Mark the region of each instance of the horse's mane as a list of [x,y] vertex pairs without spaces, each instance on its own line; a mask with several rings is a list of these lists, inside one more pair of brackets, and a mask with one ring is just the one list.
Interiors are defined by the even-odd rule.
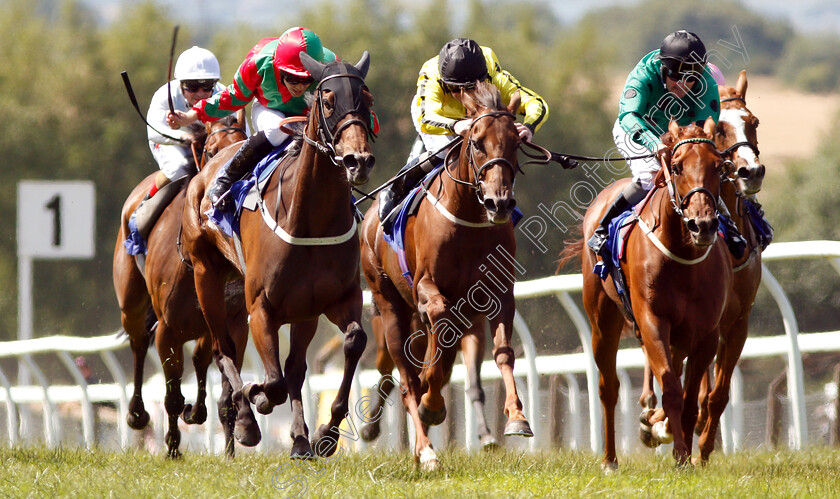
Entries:
[[501,101],[501,94],[498,88],[489,82],[483,81],[478,84],[473,94],[473,98],[477,104],[492,111],[506,110]]

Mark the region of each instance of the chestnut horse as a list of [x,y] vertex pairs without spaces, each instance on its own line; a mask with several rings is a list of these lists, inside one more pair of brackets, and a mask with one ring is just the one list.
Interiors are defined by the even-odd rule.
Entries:
[[[154,337],[166,381],[165,407],[169,418],[169,429],[166,436],[169,457],[179,457],[180,432],[177,420],[180,415],[187,424],[201,424],[206,420],[207,410],[205,404],[207,371],[211,358],[211,339],[196,297],[191,266],[180,256],[178,248],[186,185],[171,185],[178,192],[161,214],[149,235],[143,275],[134,257],[128,254],[123,245],[127,235],[129,219],[154,181],[156,173],[148,176],[129,194],[121,214],[121,224],[116,243],[113,266],[113,280],[121,312],[122,325],[128,335],[134,358],[134,392],[129,404],[128,425],[135,429],[142,429],[148,424],[149,416],[144,407],[142,393],[144,361],[150,341]],[[199,164],[226,146],[246,137],[241,125],[244,114],[205,125],[206,134],[193,143],[194,151],[203,150]],[[185,403],[179,387],[184,368],[183,344],[190,340],[196,340],[193,356],[198,388],[195,405]],[[248,340],[242,288],[240,283],[231,287],[226,303],[231,313],[231,326],[239,343],[243,345]],[[233,456],[232,425],[225,424],[227,455]],[[230,395],[219,401],[220,420],[226,422]]]
[[[502,106],[499,91],[485,82],[463,96],[464,105],[472,124],[460,146],[450,150],[441,174],[430,184],[416,215],[410,218],[405,229],[406,263],[413,277],[413,285],[403,276],[397,255],[385,241],[377,213],[377,202],[370,207],[362,227],[362,267],[381,318],[388,350],[399,371],[404,405],[414,421],[416,436],[414,451],[415,463],[427,470],[438,469],[439,462],[427,434],[427,426],[440,424],[445,418],[447,408],[440,391],[450,376],[456,353],[455,344],[463,334],[484,335],[484,318],[489,321],[494,340],[493,355],[502,374],[506,391],[504,410],[508,418],[505,435],[532,436],[513,378],[514,353],[510,342],[515,308],[513,293],[515,241],[511,216],[515,203],[513,187],[518,165],[519,140],[514,123],[515,117]],[[415,311],[428,328],[412,332],[410,327]],[[482,278],[489,278],[495,287],[483,286]],[[499,279],[510,278],[506,284]]]
[[762,247],[745,206],[747,196],[753,196],[760,190],[765,172],[765,166],[760,162],[756,129],[759,121],[746,106],[747,76],[742,70],[734,87],[719,87],[722,109],[715,136],[716,145],[725,161],[727,176],[721,187],[721,196],[739,230],[747,242],[747,250],[742,258],[731,261],[734,274],[733,286],[721,324],[721,333],[714,370],[714,389],[709,393],[708,371],[704,379],[700,399],[700,411],[696,428],[701,462],[706,462],[714,448],[716,434],[722,414],[728,402],[732,374],[738,361],[748,334],[749,317],[761,280],[761,255]]
[[[211,205],[204,193],[220,167],[233,155],[233,150],[225,150],[211,161],[189,186],[184,214],[184,244],[195,268],[195,284],[201,306],[213,336],[217,363],[233,385],[233,397],[239,409],[234,434],[241,443],[255,444],[260,438],[258,427],[248,418],[249,401],[264,415],[290,397],[292,413],[292,457],[313,458],[313,447],[320,456],[331,456],[337,448],[338,426],[348,413],[348,396],[354,371],[367,342],[361,325],[362,299],[359,265],[359,246],[355,213],[351,198],[351,185],[365,184],[374,161],[369,142],[371,94],[364,82],[370,60],[367,51],[355,66],[340,61],[324,65],[301,53],[302,62],[318,83],[307,123],[296,154],[288,155],[277,167],[260,198],[258,211],[243,210],[240,221],[241,259],[235,242],[204,215]],[[324,314],[344,332],[345,369],[342,383],[332,407],[330,423],[319,427],[310,446],[300,395],[306,369],[306,350],[314,335],[320,314]],[[265,382],[244,387],[234,362],[242,353],[227,330],[223,291],[225,282],[245,276],[245,297],[253,340],[266,370]],[[290,353],[285,363],[286,379],[279,363],[278,329],[284,324],[290,323]]]
[[[697,416],[698,392],[701,378],[713,359],[717,347],[720,323],[732,281],[732,271],[726,245],[717,239],[716,201],[720,191],[720,172],[722,161],[713,144],[714,120],[708,119],[702,129],[694,125],[681,128],[673,121],[662,141],[673,150],[671,161],[663,171],[669,189],[655,189],[636,218],[639,227],[630,232],[622,268],[625,275],[636,329],[649,365],[663,389],[664,428],[673,435],[674,456],[679,464],[689,463],[693,430]],[[631,179],[622,179],[603,190],[587,211],[583,224],[584,237],[561,253],[561,264],[582,253],[583,300],[592,328],[593,353],[600,372],[600,396],[604,411],[605,447],[602,465],[607,472],[617,469],[615,438],[615,410],[619,384],[616,372],[616,357],[622,330],[627,322],[622,301],[611,279],[603,280],[592,271],[599,258],[592,252],[583,250],[583,244],[591,235],[608,204]],[[684,391],[680,382],[682,363],[687,359]]]
[[[739,230],[747,242],[747,252],[738,260],[730,254],[733,271],[733,284],[721,323],[720,339],[715,364],[714,387],[710,394],[709,370],[703,377],[699,397],[700,410],[694,432],[699,436],[698,443],[700,463],[705,463],[714,449],[715,439],[721,416],[728,402],[732,374],[738,361],[747,337],[749,317],[761,280],[761,243],[746,211],[747,196],[753,196],[760,190],[765,174],[765,168],[759,159],[757,135],[758,120],[746,106],[747,76],[742,70],[734,87],[720,86],[721,114],[715,130],[715,144],[724,159],[725,175],[721,188],[721,196]],[[646,381],[640,401],[646,411],[656,407],[652,376],[646,369]],[[656,437],[643,429],[641,433],[643,441],[650,446],[659,445]],[[654,421],[662,417],[656,413],[649,419]]]

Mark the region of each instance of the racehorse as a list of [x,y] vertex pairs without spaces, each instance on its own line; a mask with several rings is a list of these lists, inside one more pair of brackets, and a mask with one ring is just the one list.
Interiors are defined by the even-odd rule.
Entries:
[[[207,369],[211,359],[211,345],[209,331],[200,310],[195,292],[191,267],[178,252],[186,183],[169,185],[178,191],[162,212],[149,235],[143,273],[133,257],[122,246],[129,232],[129,219],[149,189],[157,174],[151,174],[134,189],[123,206],[120,230],[117,237],[113,266],[113,280],[121,312],[122,325],[128,335],[134,358],[134,391],[129,406],[128,425],[137,430],[145,427],[149,420],[142,397],[144,359],[150,343],[154,337],[166,380],[165,407],[170,421],[166,438],[168,457],[179,457],[180,432],[177,421],[179,414],[187,424],[201,424],[206,420],[207,410],[205,405]],[[206,134],[193,141],[193,151],[202,151],[199,165],[222,148],[245,138],[243,114],[207,124],[204,128]],[[241,283],[232,283],[226,300],[236,341],[244,346],[248,338]],[[195,405],[185,404],[180,385],[183,368],[183,343],[196,339],[193,358],[198,387]],[[227,456],[233,456],[232,426],[225,423]],[[229,395],[218,402],[220,418],[223,422],[229,419],[226,414],[230,399]]]
[[[415,463],[427,471],[437,469],[440,463],[427,435],[427,426],[440,424],[446,417],[446,406],[440,390],[450,377],[456,351],[455,344],[464,334],[484,335],[484,318],[489,321],[494,340],[493,355],[502,374],[506,391],[504,410],[508,418],[505,435],[532,436],[513,378],[514,353],[510,343],[515,309],[513,293],[515,241],[511,215],[515,206],[513,187],[518,165],[519,140],[514,123],[515,116],[503,107],[498,90],[485,82],[464,95],[464,106],[472,123],[461,144],[448,153],[441,173],[431,182],[416,214],[409,219],[405,229],[405,258],[412,282],[405,278],[397,255],[385,241],[375,202],[369,209],[362,226],[362,267],[381,319],[388,351],[399,371],[403,402],[414,423],[416,434],[414,453]],[[427,328],[413,332],[410,328],[415,311]]]
[[[304,133],[294,152],[280,162],[258,199],[258,211],[243,210],[239,223],[241,246],[206,217],[211,202],[203,195],[219,168],[234,154],[228,149],[213,158],[189,186],[184,214],[184,246],[195,268],[195,284],[201,306],[213,336],[217,363],[233,385],[233,398],[239,409],[234,435],[241,442],[257,443],[260,430],[248,420],[241,420],[251,401],[263,415],[290,397],[293,417],[291,457],[308,458],[333,454],[337,448],[338,426],[348,412],[348,397],[353,374],[367,341],[361,325],[362,299],[359,266],[359,248],[355,211],[351,199],[351,185],[365,184],[375,161],[370,148],[372,95],[364,82],[370,61],[367,51],[355,66],[341,61],[324,65],[301,53],[302,62],[318,83]],[[314,335],[320,314],[324,314],[344,332],[345,371],[343,381],[333,404],[329,423],[318,428],[310,445],[300,394],[306,369],[306,350]],[[266,370],[265,382],[244,387],[233,360],[242,355],[225,325],[224,282],[245,276],[245,297],[253,340]],[[278,329],[285,323],[291,324],[290,346],[285,379],[278,358]]]
[[704,378],[700,396],[700,411],[695,431],[699,436],[698,443],[701,464],[706,462],[714,448],[716,434],[721,416],[728,402],[732,374],[742,352],[748,333],[749,317],[761,280],[761,256],[762,246],[747,210],[747,196],[752,196],[760,190],[765,173],[765,166],[760,162],[756,129],[759,121],[746,106],[747,76],[742,70],[734,87],[719,87],[721,102],[721,115],[715,133],[716,148],[720,151],[727,169],[727,176],[721,187],[721,196],[739,230],[747,242],[747,250],[742,258],[731,261],[734,275],[733,284],[721,324],[721,333],[714,370],[714,389],[709,393],[709,371]]
[[[592,328],[593,353],[600,372],[600,396],[604,412],[605,448],[602,466],[607,473],[617,469],[615,442],[615,410],[619,384],[616,372],[616,356],[622,330],[626,323],[635,321],[635,331],[642,343],[648,364],[662,387],[664,413],[663,428],[674,440],[673,454],[678,464],[689,463],[693,429],[696,421],[699,384],[715,354],[722,316],[732,284],[732,270],[726,246],[717,236],[716,200],[719,196],[722,161],[713,144],[715,122],[709,118],[702,128],[692,125],[682,128],[672,121],[662,140],[673,151],[670,163],[662,167],[668,189],[655,189],[640,210],[636,222],[639,227],[630,232],[621,269],[625,275],[632,316],[626,311],[612,278],[604,280],[592,271],[599,259],[582,245],[592,234],[607,205],[631,179],[622,179],[604,189],[588,209],[583,222],[584,237],[561,252],[560,266],[582,253],[583,300]],[[680,383],[683,362],[686,358],[685,392]]]
[[[765,166],[760,162],[757,138],[758,120],[746,106],[747,76],[742,70],[734,87],[720,86],[721,114],[715,130],[715,144],[724,160],[725,174],[721,189],[721,196],[739,230],[747,242],[747,251],[740,259],[732,259],[733,285],[721,323],[721,331],[714,371],[714,389],[710,392],[709,370],[703,376],[699,396],[699,413],[694,432],[699,436],[698,443],[700,463],[705,463],[714,449],[715,439],[721,416],[728,402],[732,374],[739,358],[747,337],[749,316],[761,279],[761,243],[747,211],[748,198],[760,190],[765,174]],[[646,413],[656,407],[652,376],[646,368],[644,389],[640,401]],[[643,442],[652,447],[658,445],[655,433],[643,428],[640,432]],[[658,416],[654,415],[649,419],[656,420]]]

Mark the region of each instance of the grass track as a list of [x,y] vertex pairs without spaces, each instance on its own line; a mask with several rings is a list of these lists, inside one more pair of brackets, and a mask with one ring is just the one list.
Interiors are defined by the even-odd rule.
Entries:
[[619,472],[608,476],[601,473],[598,457],[588,453],[565,452],[532,454],[506,451],[471,455],[460,451],[442,452],[443,471],[429,474],[415,471],[409,454],[340,454],[332,461],[294,462],[281,455],[244,454],[229,462],[218,456],[188,455],[177,461],[145,453],[116,453],[75,449],[9,448],[0,450],[0,497],[289,497],[305,490],[305,497],[433,497],[439,499],[454,497],[721,497],[838,497],[840,493],[840,449],[815,448],[800,452],[743,452],[728,456],[716,453],[706,468],[675,469],[672,457],[647,452],[621,457]]

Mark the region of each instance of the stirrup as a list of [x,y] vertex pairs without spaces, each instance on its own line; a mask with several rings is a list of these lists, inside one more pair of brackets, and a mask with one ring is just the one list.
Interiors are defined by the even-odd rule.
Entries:
[[608,238],[608,235],[600,232],[596,228],[596,230],[587,242],[587,246],[594,252],[600,255]]

